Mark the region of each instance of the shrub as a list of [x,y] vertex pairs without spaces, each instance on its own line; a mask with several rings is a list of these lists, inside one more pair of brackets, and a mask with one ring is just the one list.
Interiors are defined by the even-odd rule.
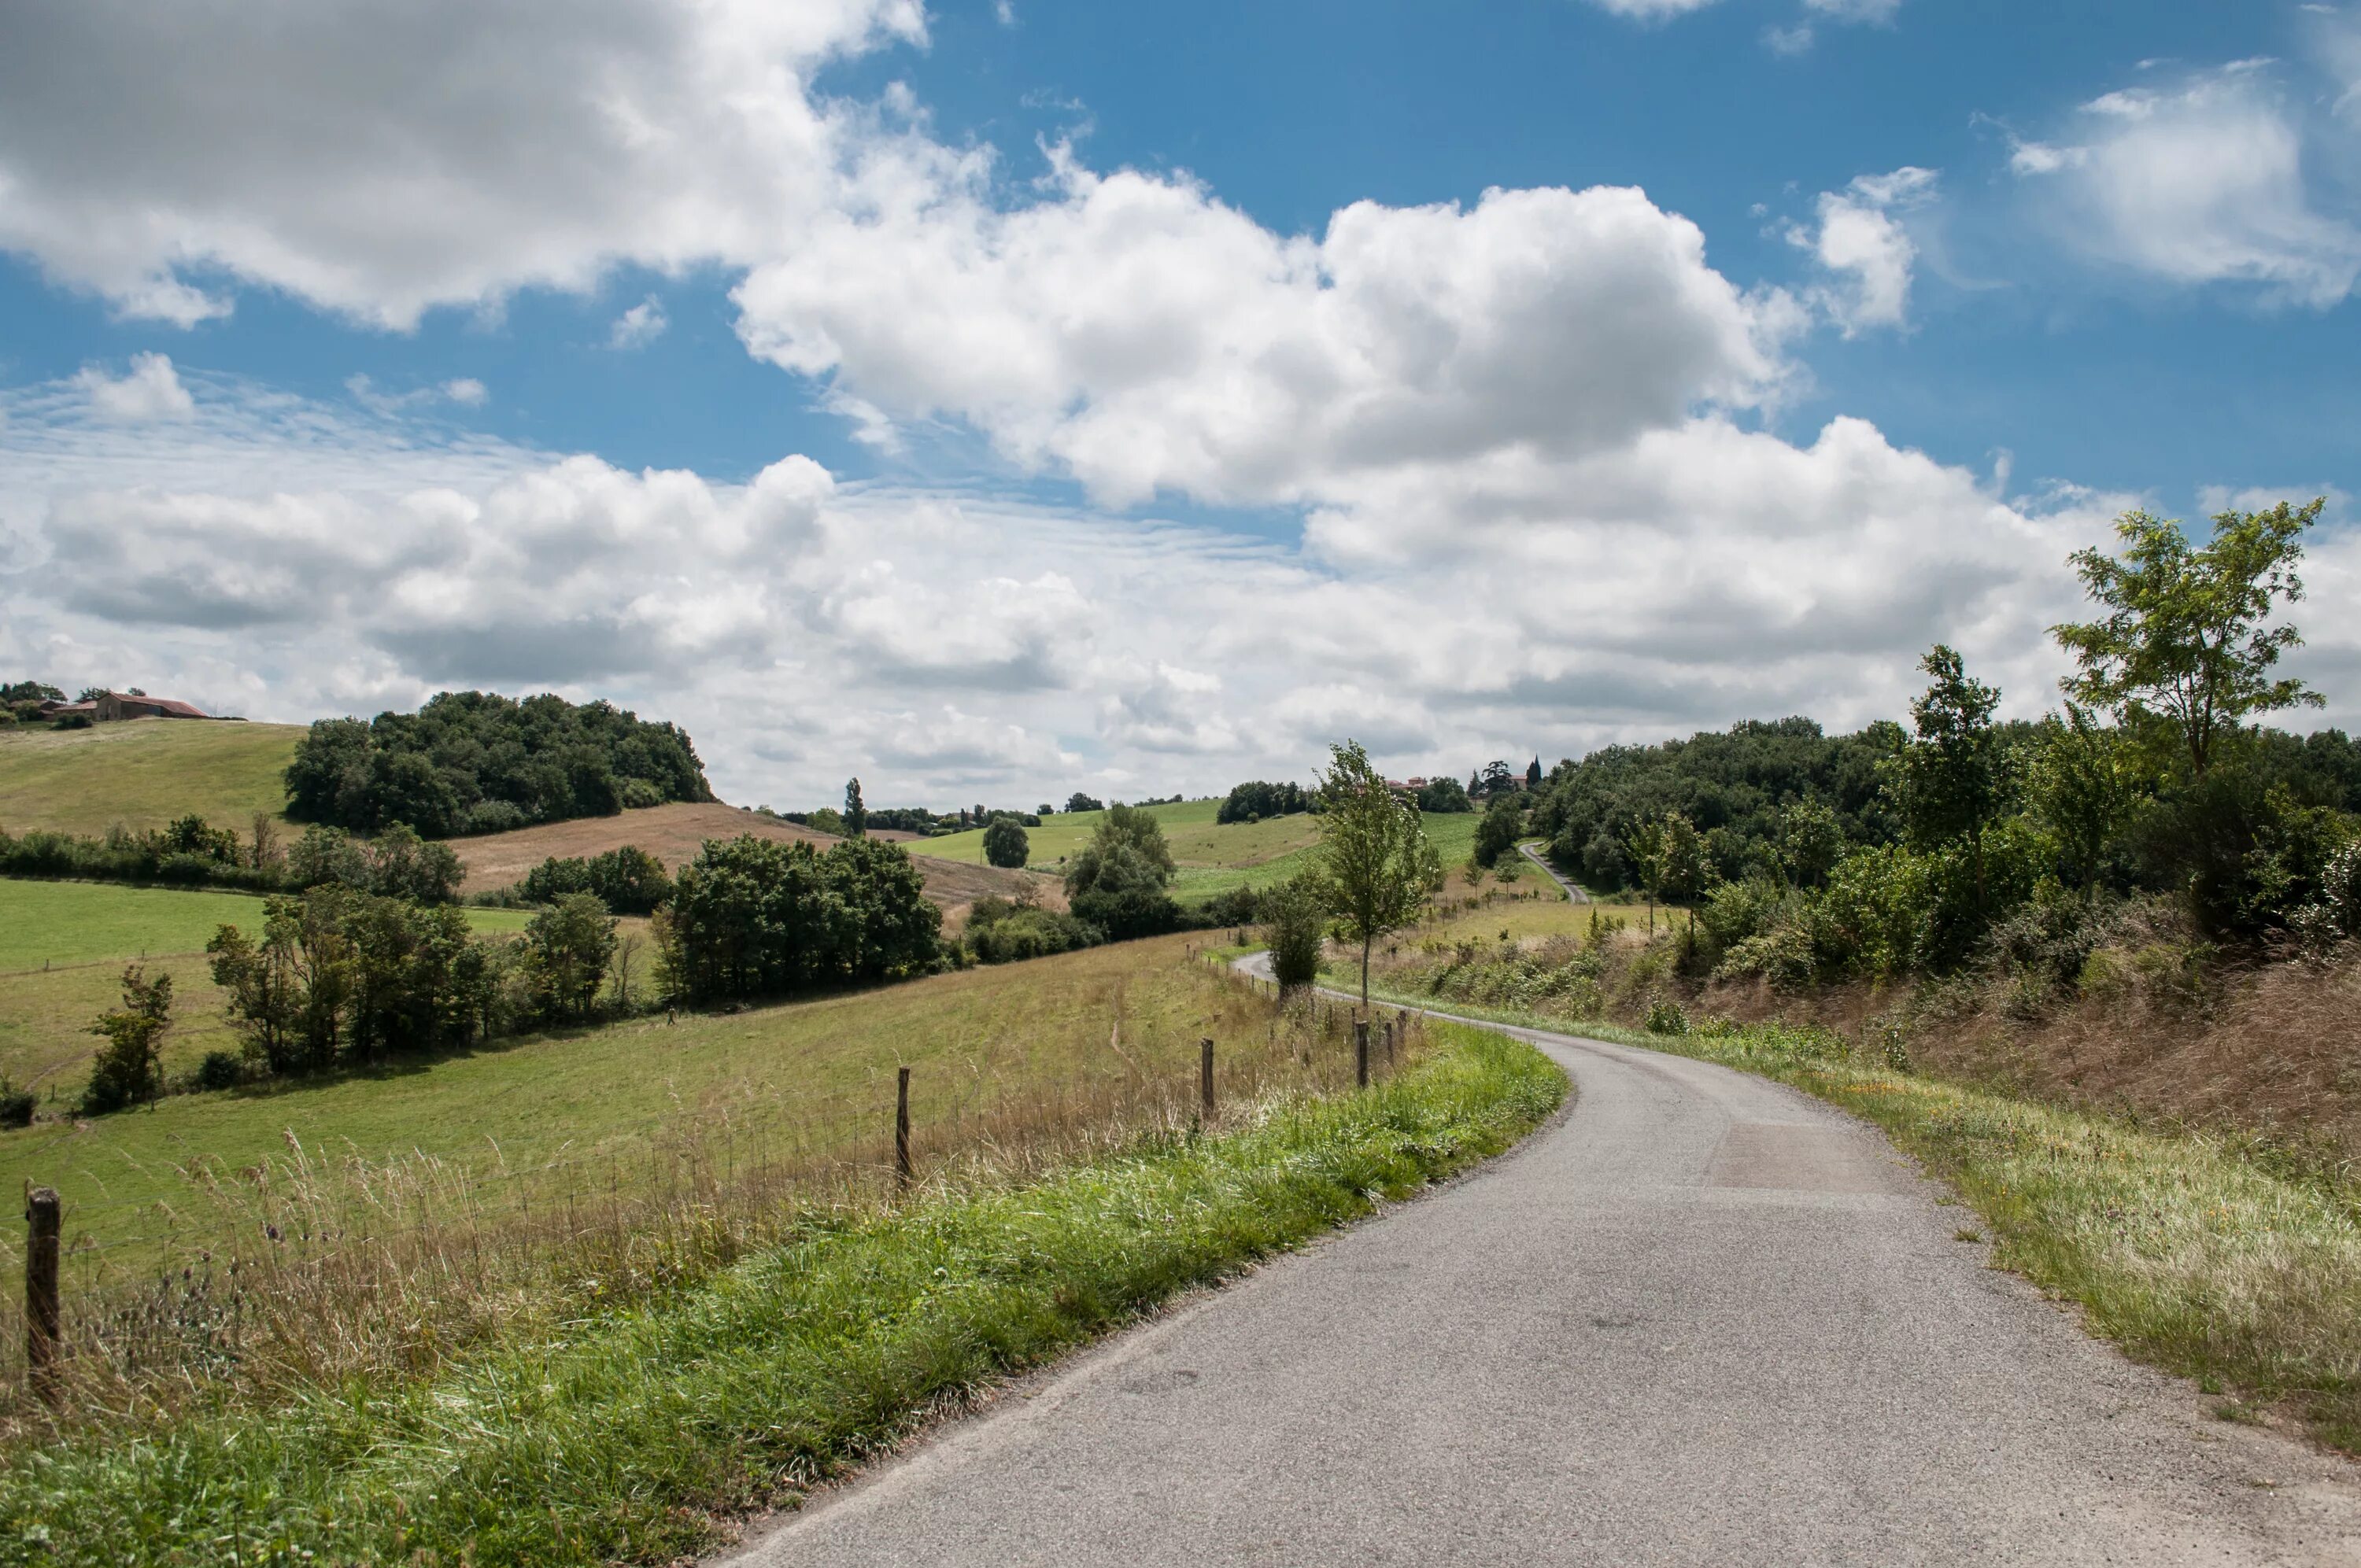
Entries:
[[170,1025],[172,982],[169,974],[148,979],[139,966],[132,965],[123,974],[121,1006],[100,1015],[89,1030],[104,1041],[96,1055],[82,1104],[85,1114],[98,1114],[156,1098],[162,1089],[159,1058],[163,1039]]
[[1274,975],[1282,992],[1312,983],[1317,977],[1326,935],[1327,909],[1319,887],[1310,877],[1299,875],[1267,894],[1261,916],[1266,927]]
[[1688,1035],[1690,1026],[1686,1014],[1678,1003],[1669,998],[1658,997],[1650,1005],[1644,1017],[1644,1027],[1649,1033],[1664,1036],[1680,1036]]
[[1105,938],[1096,927],[1069,914],[1046,910],[1030,904],[1013,902],[994,896],[979,900],[971,907],[965,945],[980,962],[998,964],[1075,950],[1102,943]]
[[5,1076],[0,1076],[0,1127],[20,1128],[30,1125],[38,1102],[32,1090],[19,1088]]
[[236,1087],[244,1078],[244,1065],[238,1054],[215,1048],[207,1052],[201,1061],[194,1074],[195,1086],[202,1091],[219,1091]]

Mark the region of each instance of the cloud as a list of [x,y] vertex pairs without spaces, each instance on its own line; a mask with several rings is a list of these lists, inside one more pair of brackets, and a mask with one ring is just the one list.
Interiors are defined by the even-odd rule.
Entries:
[[2243,61],[2189,74],[2174,83],[2114,91],[2090,100],[2057,136],[2014,141],[2010,167],[2045,202],[2050,223],[2066,242],[2092,259],[2180,285],[2234,282],[2258,285],[2269,301],[2324,309],[2348,297],[2361,270],[2361,228],[2323,209],[2306,175],[2307,146],[2314,131],[2279,90],[2269,61]]
[[609,327],[609,347],[620,351],[636,349],[654,341],[668,329],[668,318],[656,296],[651,294],[619,316]]
[[1883,26],[1891,25],[1899,12],[1902,0],[1803,0],[1806,12],[1834,21]]
[[1643,21],[1661,20],[1696,11],[1714,4],[1717,0],[1589,0],[1592,5],[1613,15]]
[[1759,406],[1786,373],[1778,347],[1796,323],[1790,301],[1745,295],[1706,264],[1698,229],[1629,189],[1488,191],[1474,207],[1354,204],[1335,213],[1319,240],[1275,235],[1189,181],[1127,170],[1098,175],[1060,153],[1050,194],[1013,211],[993,206],[978,169],[861,216],[840,215],[812,229],[794,255],[753,269],[736,292],[741,334],[754,353],[899,418],[955,417],[983,432],[1022,466],[1069,470],[1103,500],[1129,505],[1170,489],[1218,503],[1315,499],[1332,477],[1526,445],[1560,453],[1616,444],[1705,404]]
[[471,378],[460,378],[445,381],[439,389],[442,396],[448,400],[467,407],[481,407],[488,400],[488,390],[480,380]]
[[1790,241],[1810,251],[1822,268],[1847,280],[1842,286],[1817,290],[1812,296],[1849,338],[1873,327],[1901,327],[1906,324],[1908,297],[1916,247],[1897,214],[1931,199],[1938,179],[1937,171],[1907,166],[1886,174],[1857,176],[1843,192],[1820,193],[1817,204],[1819,223],[1817,232],[1791,227]]
[[476,304],[534,284],[582,291],[618,261],[673,269],[701,259],[748,260],[784,248],[815,208],[839,201],[848,146],[871,135],[858,109],[814,104],[808,82],[829,60],[926,36],[919,0],[725,0],[688,6],[660,0],[530,0],[489,7],[467,0],[418,0],[391,13],[351,0],[258,0],[227,8],[157,11],[130,0],[88,0],[12,14],[0,64],[0,247],[33,257],[52,278],[106,295],[119,312],[185,324],[228,311],[227,281],[265,285],[367,323],[405,328],[433,304]]
[[458,378],[398,393],[384,392],[366,373],[357,373],[345,379],[345,388],[357,402],[377,413],[390,417],[443,401],[468,408],[483,407],[489,400],[489,390],[481,380],[472,378]]
[[116,379],[93,367],[85,367],[74,379],[87,395],[91,408],[101,418],[118,423],[133,424],[189,419],[195,411],[194,400],[181,383],[170,358],[160,353],[143,353],[133,356],[128,373]]

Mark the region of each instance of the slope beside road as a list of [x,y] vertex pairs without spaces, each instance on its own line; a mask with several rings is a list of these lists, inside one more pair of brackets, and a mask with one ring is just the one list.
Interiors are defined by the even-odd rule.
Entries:
[[2212,1420],[2190,1387],[2129,1364],[1956,1234],[1970,1212],[1951,1206],[1872,1130],[1791,1090],[1708,1063],[1532,1030],[1510,1029],[1565,1066],[1580,1093],[1570,1113],[1478,1174],[1270,1267],[1003,1395],[991,1409],[806,1508],[730,1561],[738,1564],[1093,1564],[2361,1563],[2361,1487],[2349,1463],[2268,1431]]
[[1588,894],[1576,883],[1563,874],[1531,843],[1520,843],[1517,847],[1520,853],[1530,862],[1538,867],[1564,891],[1569,902],[1579,905],[1592,902]]

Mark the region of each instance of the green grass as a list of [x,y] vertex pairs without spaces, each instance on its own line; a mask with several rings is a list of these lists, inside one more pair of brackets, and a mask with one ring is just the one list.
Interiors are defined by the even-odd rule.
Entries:
[[[1246,1025],[1224,1020],[1228,993],[1222,977],[1184,959],[1191,938],[1173,938],[928,979],[886,989],[719,1015],[642,1019],[592,1030],[505,1040],[438,1060],[401,1062],[348,1077],[168,1098],[147,1109],[0,1134],[0,1190],[27,1179],[59,1188],[73,1235],[104,1243],[151,1233],[169,1212],[176,1245],[187,1250],[214,1240],[212,1211],[195,1204],[183,1168],[201,1159],[240,1169],[284,1154],[289,1136],[325,1155],[379,1161],[423,1153],[467,1171],[526,1168],[559,1160],[594,1169],[609,1161],[631,1167],[685,1127],[725,1127],[748,1146],[766,1136],[818,1152],[864,1139],[873,1150],[886,1127],[897,1065],[914,1068],[913,1113],[922,1131],[1038,1090],[1081,1099],[1144,1073],[1188,1080],[1200,1036],[1214,1035],[1227,1051]],[[92,998],[111,1002],[112,969]],[[1120,1050],[1108,1038],[1121,1019]]]
[[[1319,838],[1318,817],[1304,813],[1252,823],[1218,824],[1215,820],[1221,801],[1210,798],[1146,808],[1161,823],[1179,871],[1172,886],[1176,898],[1193,904],[1244,886],[1266,886],[1289,877],[1304,865]],[[1055,872],[1089,841],[1104,812],[1052,815],[1038,828],[1027,829],[1032,868]],[[1423,815],[1426,831],[1447,868],[1464,861],[1473,850],[1476,814]],[[928,839],[913,847],[930,856],[984,864],[981,830]]]
[[[2243,1404],[2286,1409],[2319,1438],[2349,1452],[2361,1452],[2361,1188],[2344,1180],[2286,1172],[2231,1139],[2202,1132],[2163,1132],[1908,1073],[1848,1051],[1828,1033],[1759,1025],[1724,1034],[1651,1035],[1609,1024],[1450,1002],[1454,1014],[1576,1033],[1712,1060],[1787,1082],[1874,1123],[1982,1215],[1997,1263],[2081,1309],[2088,1328],[2138,1359],[2196,1380],[2210,1392],[2235,1391]],[[1418,1005],[1433,1002],[1409,990],[1372,987],[1389,1001]]]
[[280,817],[286,801],[281,776],[304,729],[302,726],[152,719],[102,724],[73,731],[28,727],[0,730],[0,828],[17,834],[32,828],[95,835],[118,823],[136,830],[159,827],[192,811],[247,836],[255,814]]
[[352,1383],[263,1416],[198,1414],[126,1444],[94,1435],[14,1451],[0,1472],[0,1563],[126,1564],[197,1561],[528,1563],[665,1563],[713,1546],[727,1516],[785,1501],[892,1442],[933,1409],[1126,1322],[1182,1289],[1215,1281],[1509,1146],[1548,1115],[1566,1092],[1563,1076],[1536,1052],[1481,1031],[1437,1031],[1439,1046],[1391,1082],[1362,1094],[1273,1103],[1220,1136],[1159,1135],[1032,1183],[944,1192],[908,1208],[813,1228],[694,1288],[447,1366],[434,1378]]
[[[208,1049],[233,1044],[203,948],[220,924],[259,928],[263,901],[258,895],[234,893],[0,878],[0,1075],[69,1095],[80,1092],[82,1071],[96,1043],[86,1032],[94,1014],[118,1002],[121,970],[133,960],[173,976],[177,1021],[165,1055],[168,1072],[191,1065]],[[479,930],[518,930],[530,916],[526,911],[467,910],[468,920]]]

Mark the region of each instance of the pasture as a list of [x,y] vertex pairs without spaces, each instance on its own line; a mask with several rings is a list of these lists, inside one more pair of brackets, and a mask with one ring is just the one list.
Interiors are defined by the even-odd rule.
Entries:
[[15,834],[36,829],[93,835],[119,824],[135,830],[159,828],[191,811],[246,837],[257,814],[280,817],[286,801],[280,773],[291,760],[303,726],[171,719],[138,719],[64,730],[36,728],[0,729],[0,827]]
[[[211,980],[203,946],[222,923],[259,928],[263,902],[259,895],[224,892],[148,888],[103,883],[0,879],[0,1075],[60,1098],[77,1094],[97,1041],[87,1032],[93,1017],[117,1002],[122,970],[131,961],[173,977],[176,1020],[163,1056],[168,1074],[191,1067],[209,1049],[233,1046],[219,992]],[[468,920],[480,931],[521,930],[530,916],[525,911],[467,910]]]

